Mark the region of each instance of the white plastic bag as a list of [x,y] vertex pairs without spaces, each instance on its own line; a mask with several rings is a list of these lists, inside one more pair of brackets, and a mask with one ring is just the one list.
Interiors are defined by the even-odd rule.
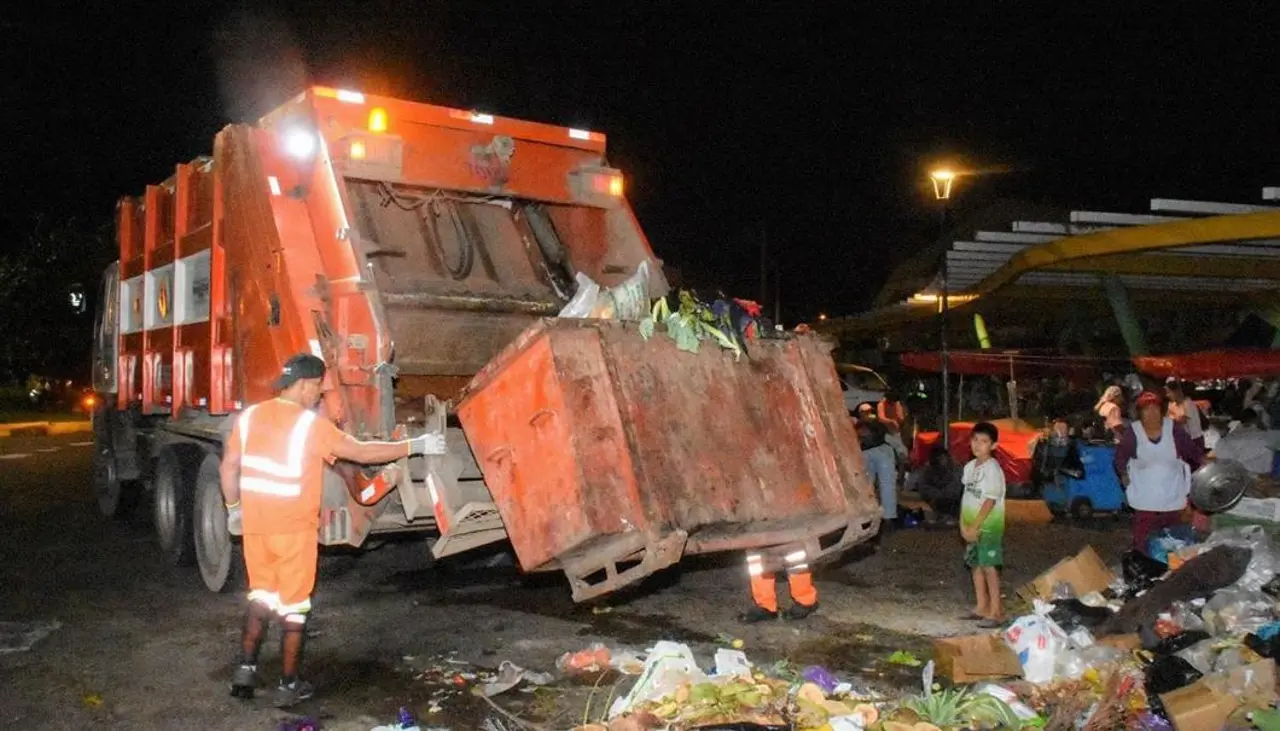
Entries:
[[1018,618],[1004,633],[1004,640],[1018,657],[1025,679],[1034,684],[1046,683],[1053,680],[1058,655],[1069,647],[1069,639],[1060,627],[1045,615],[1033,614]]
[[752,678],[751,664],[742,651],[723,648],[718,648],[714,657],[715,677],[741,677]]
[[649,261],[642,261],[634,274],[616,287],[608,288],[613,301],[613,310],[612,317],[617,320],[630,321],[635,321],[643,319],[650,314],[648,291],[649,287]]
[[690,649],[687,645],[666,641],[659,641],[648,653],[643,671],[628,694],[616,700],[609,710],[610,719],[620,715],[640,704],[659,699],[674,692],[683,683],[696,684],[709,681],[707,677],[698,667]]
[[559,312],[558,317],[565,318],[586,318],[590,317],[595,308],[600,297],[601,290],[598,284],[584,273],[578,272],[576,276],[577,290],[571,299]]

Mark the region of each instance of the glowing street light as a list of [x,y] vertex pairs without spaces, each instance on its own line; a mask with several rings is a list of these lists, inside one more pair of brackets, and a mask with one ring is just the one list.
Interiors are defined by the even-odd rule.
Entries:
[[959,175],[949,168],[942,167],[930,171],[929,176],[933,186],[936,200],[940,203],[939,238],[945,242],[941,266],[941,285],[940,340],[942,395],[942,422],[941,426],[942,444],[949,448],[950,442],[949,420],[950,416],[949,402],[950,398],[949,385],[949,353],[947,341],[947,330],[950,298],[948,256],[950,246],[945,244],[947,221],[948,203],[951,197],[953,183]]
[[951,191],[953,183],[958,176],[954,171],[944,168],[931,171],[929,175],[932,182],[936,199],[941,201],[950,199],[951,195]]

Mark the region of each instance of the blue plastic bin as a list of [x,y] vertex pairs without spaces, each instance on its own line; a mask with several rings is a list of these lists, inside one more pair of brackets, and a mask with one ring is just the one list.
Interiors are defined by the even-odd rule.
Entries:
[[1098,512],[1117,512],[1125,506],[1124,491],[1114,469],[1115,446],[1107,444],[1098,445],[1076,442],[1085,471],[1083,479],[1075,479],[1060,475],[1057,484],[1046,485],[1043,490],[1044,499],[1052,512],[1067,513],[1079,517],[1086,517]]

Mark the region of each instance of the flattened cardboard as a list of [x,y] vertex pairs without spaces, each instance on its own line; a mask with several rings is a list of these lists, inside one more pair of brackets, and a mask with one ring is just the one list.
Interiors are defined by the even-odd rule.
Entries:
[[1243,706],[1264,707],[1271,704],[1276,698],[1276,673],[1274,660],[1267,659],[1236,669],[1228,673],[1206,677],[1188,686],[1159,696],[1176,731],[1218,731],[1223,728],[1232,714]]
[[986,679],[994,679],[1021,676],[1022,669],[1016,656],[996,634],[979,634],[936,639],[933,644],[933,655],[937,671],[955,683],[968,683]]
[[1135,633],[1133,634],[1127,634],[1106,636],[1096,639],[1096,644],[1116,648],[1127,652],[1131,652],[1141,648],[1141,640],[1139,635]]
[[1061,581],[1071,585],[1076,597],[1095,591],[1104,591],[1116,577],[1091,546],[1086,546],[1076,556],[1062,560],[1034,580],[1018,590],[1017,595],[1028,603],[1037,598],[1047,600],[1051,598],[1054,586]]

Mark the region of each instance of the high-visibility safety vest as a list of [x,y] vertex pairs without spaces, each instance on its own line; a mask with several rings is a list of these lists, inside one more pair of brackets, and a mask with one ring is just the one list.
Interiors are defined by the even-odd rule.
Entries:
[[240,469],[239,484],[245,534],[281,533],[313,530],[318,527],[323,461],[309,447],[309,442],[316,433],[317,413],[290,402],[277,399],[250,406],[237,418],[232,437],[238,440],[240,452]]
[[241,470],[240,487],[242,493],[251,493],[284,498],[299,497],[302,492],[302,481],[307,439],[317,416],[311,410],[302,410],[289,433],[285,455],[271,454],[260,444],[251,439],[253,422],[252,418],[258,404],[246,410],[240,417]]

